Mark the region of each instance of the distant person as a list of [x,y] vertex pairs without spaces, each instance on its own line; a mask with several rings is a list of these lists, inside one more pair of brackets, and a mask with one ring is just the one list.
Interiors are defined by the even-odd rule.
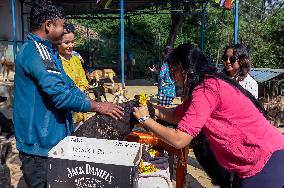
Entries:
[[134,71],[134,67],[136,63],[135,60],[134,53],[131,51],[130,50],[127,54],[127,73],[128,79],[133,80],[134,78],[134,73],[133,75]]
[[222,61],[224,65],[224,72],[231,78],[237,81],[240,85],[251,93],[257,100],[258,98],[258,83],[251,77],[249,73],[251,69],[251,63],[249,59],[249,55],[246,47],[242,44],[237,44],[233,45],[227,46],[224,52],[222,59]]
[[158,77],[159,71],[155,64],[153,64],[149,66],[146,70],[146,75],[148,78],[146,79],[152,80],[154,81],[154,85],[158,85]]
[[170,77],[169,68],[167,61],[167,58],[170,53],[171,53],[172,49],[170,46],[167,46],[163,51],[161,60],[162,64],[160,70],[158,80],[158,93],[157,97],[158,101],[158,105],[163,106],[171,106],[173,101],[176,96],[174,80]]
[[[77,55],[73,55],[74,53],[73,49],[74,47],[74,36],[75,28],[72,24],[66,23],[65,22],[64,31],[64,36],[63,34],[62,42],[58,47],[59,54],[62,61],[63,68],[66,73],[73,81],[76,86],[83,92],[88,96],[89,94],[89,84],[86,75],[79,57]],[[87,120],[87,113],[79,112],[73,112],[73,117],[74,123],[75,125],[80,124]]]
[[22,46],[16,57],[15,70],[14,93],[14,125],[16,142],[16,146],[19,151],[19,157],[22,164],[21,169],[26,183],[29,188],[47,188],[48,156],[48,152],[63,139],[72,133],[74,129],[71,111],[82,112],[86,112],[90,111],[108,115],[116,119],[121,118],[124,110],[120,107],[111,103],[93,101],[74,85],[73,81],[67,76],[63,69],[61,60],[55,47],[61,43],[64,32],[65,19],[62,9],[50,0],[37,0],[33,2],[30,14],[30,27],[31,33],[28,34],[26,42]]
[[[173,101],[176,96],[175,84],[173,79],[170,76],[170,72],[168,62],[167,62],[169,54],[173,51],[171,46],[167,46],[162,52],[161,63],[161,65],[158,77],[158,91],[157,100],[158,98],[157,104],[160,106],[164,107],[168,107],[172,105]],[[173,176],[174,162],[174,157],[172,153],[169,153],[168,157],[169,165],[169,169],[171,178],[171,180]],[[166,122],[161,119],[158,119],[157,122],[169,127],[174,127],[177,125]]]

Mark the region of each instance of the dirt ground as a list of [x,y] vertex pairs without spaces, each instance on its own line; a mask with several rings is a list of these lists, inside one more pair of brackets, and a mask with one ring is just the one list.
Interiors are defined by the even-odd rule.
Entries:
[[[192,150],[189,151],[187,168],[186,187],[189,188],[203,188],[201,187],[210,188],[217,188],[218,186],[212,185],[210,179],[202,169],[195,158],[194,154],[193,154]],[[26,188],[25,182],[24,182],[20,168],[21,163],[18,157],[18,152],[15,147],[15,138],[13,137],[8,140],[1,136],[0,137],[0,144],[3,144],[5,142],[11,142],[13,147],[12,151],[9,155],[7,161],[8,166],[10,170],[11,178],[11,183],[13,187],[18,188]],[[156,103],[156,99],[155,95],[157,94],[157,87],[153,86],[152,82],[144,80],[135,80],[131,81],[127,81],[126,83],[127,97],[131,99],[135,96],[134,95],[145,93],[150,97],[151,102]],[[12,118],[13,108],[5,106],[4,104],[0,104],[0,110],[7,118]],[[114,97],[111,93],[107,93],[107,97],[108,101],[112,101]],[[174,104],[180,104],[181,102],[179,98],[174,100]],[[284,132],[284,128],[282,131]]]

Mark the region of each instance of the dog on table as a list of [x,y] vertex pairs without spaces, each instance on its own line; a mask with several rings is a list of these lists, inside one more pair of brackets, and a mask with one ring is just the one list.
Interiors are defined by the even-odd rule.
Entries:
[[114,78],[116,75],[115,71],[112,69],[101,69],[103,70],[98,69],[96,70],[95,70],[90,73],[89,74],[89,79],[90,81],[94,79],[96,80],[96,84],[97,83],[102,79],[110,79],[112,83],[112,86],[114,86]]

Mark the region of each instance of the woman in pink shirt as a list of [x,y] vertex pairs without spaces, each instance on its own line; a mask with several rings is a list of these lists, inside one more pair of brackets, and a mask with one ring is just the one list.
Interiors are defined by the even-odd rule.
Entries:
[[181,44],[170,54],[169,64],[172,76],[178,85],[183,87],[187,99],[180,105],[175,108],[164,108],[156,107],[155,113],[158,118],[172,123],[178,123],[178,129],[173,129],[159,124],[154,120],[150,118],[146,107],[140,106],[134,109],[134,115],[145,127],[149,129],[166,142],[177,148],[182,148],[189,144],[194,137],[203,129],[204,133],[208,139],[211,148],[219,163],[226,169],[237,174],[240,179],[238,187],[243,188],[256,188],[277,187],[281,188],[284,183],[284,136],[273,126],[268,121],[265,111],[259,102],[248,91],[244,89],[235,81],[220,73],[209,66],[206,58],[200,50],[200,49],[189,44]]

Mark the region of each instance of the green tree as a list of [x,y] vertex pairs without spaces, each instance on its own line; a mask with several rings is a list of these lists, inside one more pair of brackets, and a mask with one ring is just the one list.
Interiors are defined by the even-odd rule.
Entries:
[[[168,44],[176,46],[184,42],[196,43],[201,46],[201,14],[193,14],[194,7],[188,6],[177,7],[180,9],[184,8],[184,14],[180,20],[176,20],[178,24],[175,25],[173,17],[170,13],[170,9],[160,12],[164,14],[151,14],[131,16],[131,26],[129,29],[125,20],[125,34],[126,53],[130,50],[134,51],[136,62],[136,73],[142,76],[146,67],[151,63],[159,63],[160,53],[163,48]],[[284,20],[283,3],[276,1],[269,2],[256,0],[242,0],[239,6],[239,42],[245,43],[249,50],[251,59],[254,67],[284,68],[283,56],[284,50],[284,30]],[[77,24],[85,27],[96,33],[96,37],[89,39],[82,33],[76,34],[77,48],[90,49],[95,51],[95,64],[105,64],[113,61],[118,62],[120,53],[119,48],[119,19],[112,20],[72,20]],[[233,42],[234,14],[234,10],[225,10],[216,7],[209,4],[206,9],[205,26],[205,52],[213,59],[218,62],[225,46]]]

